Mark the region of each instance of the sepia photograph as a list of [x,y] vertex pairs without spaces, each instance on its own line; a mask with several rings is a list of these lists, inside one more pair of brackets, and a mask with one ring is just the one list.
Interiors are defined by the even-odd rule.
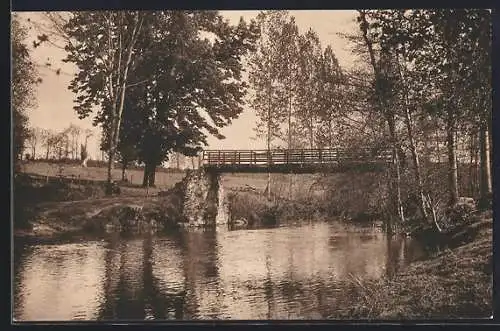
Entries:
[[492,105],[492,42],[491,9],[441,9],[271,10],[124,10],[11,12],[12,215],[11,219],[12,275],[12,323],[89,321],[114,322],[176,321],[363,320],[422,320],[489,319],[493,318]]

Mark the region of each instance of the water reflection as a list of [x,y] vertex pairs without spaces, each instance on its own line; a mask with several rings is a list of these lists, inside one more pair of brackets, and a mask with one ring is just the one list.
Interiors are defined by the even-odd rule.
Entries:
[[97,318],[96,312],[102,299],[102,288],[101,281],[104,277],[105,272],[104,263],[104,249],[102,244],[98,242],[88,242],[84,244],[71,244],[38,246],[24,252],[28,256],[20,263],[16,280],[14,319],[19,320],[75,320],[79,319],[92,320]]
[[394,236],[390,237],[386,237],[387,244],[386,245],[386,262],[385,266],[386,276],[390,278],[396,273],[403,267],[412,261],[414,261],[424,256],[424,252],[422,248],[419,243],[406,237],[400,236]]
[[298,227],[233,231],[187,231],[160,236],[146,235],[131,237],[111,236],[104,241],[54,245],[29,245],[15,251],[19,258],[16,264],[15,315],[17,320],[61,320],[84,319],[92,320],[209,319],[277,319],[326,318],[335,309],[344,309],[349,306],[349,278],[376,278],[386,275],[390,276],[410,260],[419,257],[418,247],[408,239],[399,237],[387,238],[381,233],[363,233],[340,231],[338,227],[327,224],[314,224]]

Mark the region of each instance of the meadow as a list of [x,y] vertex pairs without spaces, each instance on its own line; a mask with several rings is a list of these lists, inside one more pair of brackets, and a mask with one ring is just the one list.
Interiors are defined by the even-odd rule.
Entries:
[[[83,167],[78,164],[63,164],[35,161],[23,163],[22,172],[35,175],[53,177],[61,176],[67,178],[81,179],[95,181],[105,181],[107,177],[107,168],[96,166]],[[287,198],[291,197],[298,198],[311,193],[311,186],[313,189],[319,175],[312,175],[304,174],[291,176],[283,174],[272,174],[271,179],[273,193],[279,196]],[[253,189],[262,192],[266,189],[268,178],[268,174],[253,174],[230,173],[222,175],[222,182],[225,189]],[[156,188],[152,191],[169,189],[182,180],[185,175],[185,171],[161,171],[165,169],[159,169],[156,173]],[[139,168],[126,170],[126,175],[129,185],[139,189],[142,184],[143,176],[143,170]],[[113,180],[121,180],[122,174],[122,170],[118,167],[112,171]],[[290,182],[292,189],[291,194],[290,192]]]

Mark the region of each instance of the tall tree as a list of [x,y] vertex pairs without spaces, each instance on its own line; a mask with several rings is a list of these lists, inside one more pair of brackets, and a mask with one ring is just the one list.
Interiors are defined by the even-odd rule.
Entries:
[[320,61],[319,75],[318,104],[317,112],[319,117],[319,123],[316,134],[316,139],[318,142],[318,147],[323,148],[327,147],[332,148],[339,143],[334,142],[334,132],[339,131],[341,124],[339,119],[342,115],[343,109],[342,105],[344,93],[343,86],[343,74],[337,59],[331,47],[327,46],[322,55]]
[[72,159],[76,160],[79,156],[78,155],[78,150],[80,143],[80,137],[82,130],[81,128],[76,125],[71,123],[68,129],[68,134],[70,143],[71,153]]
[[64,26],[64,30],[70,39],[65,48],[68,53],[66,61],[74,63],[78,67],[78,72],[69,87],[77,95],[75,108],[81,118],[87,117],[93,110],[95,106],[101,107],[101,113],[106,109],[105,129],[109,131],[108,158],[108,172],[107,176],[108,188],[112,180],[112,170],[119,138],[126,91],[130,84],[129,78],[133,71],[133,64],[140,53],[136,46],[143,30],[143,24],[148,13],[136,11],[123,11],[117,12],[105,11],[97,12],[74,12],[69,20]]
[[483,122],[487,128],[491,111],[491,39],[490,12],[486,10],[470,9],[446,10],[421,10],[414,13],[414,23],[418,38],[413,39],[413,46],[416,50],[416,56],[415,67],[419,72],[427,74],[428,90],[434,91],[434,95],[429,98],[429,103],[433,105],[433,113],[444,120],[445,124],[448,158],[449,203],[453,205],[458,199],[458,185],[456,141],[457,131],[465,128],[464,124],[468,122],[479,128]]
[[[390,187],[392,211],[394,215],[398,215],[401,222],[405,221],[403,206],[401,196],[401,172],[400,155],[399,150],[400,148],[396,130],[396,114],[390,104],[393,100],[392,95],[392,85],[394,74],[394,68],[391,61],[392,59],[389,49],[381,46],[379,59],[377,60],[373,37],[369,32],[370,25],[367,19],[365,11],[360,10],[358,20],[363,37],[363,39],[369,55],[372,68],[374,74],[375,96],[377,108],[383,115],[387,123],[392,152],[392,172],[390,178]],[[392,224],[388,222],[387,227],[390,233],[392,230]]]
[[28,131],[27,127],[28,123],[27,112],[36,105],[36,97],[35,93],[36,85],[39,80],[38,74],[35,66],[31,59],[28,47],[26,46],[27,30],[21,23],[18,17],[14,14],[12,17],[11,26],[12,73],[11,74],[11,108],[13,127],[13,152],[15,168],[17,170],[18,162],[21,159]]
[[303,135],[306,139],[308,147],[312,149],[316,147],[315,130],[317,126],[318,122],[317,110],[320,103],[322,83],[320,80],[322,50],[319,38],[313,30],[309,29],[306,34],[299,36],[299,41],[297,85],[297,109],[296,111],[299,128],[303,131]]
[[28,129],[26,140],[28,146],[31,150],[31,156],[34,160],[36,157],[36,149],[42,142],[44,133],[42,129],[37,127],[33,127]]
[[381,46],[389,49],[392,54],[395,74],[391,78],[393,82],[392,86],[394,91],[392,98],[395,99],[392,108],[395,108],[397,113],[400,113],[406,128],[406,136],[411,154],[414,173],[414,178],[416,185],[416,196],[418,204],[424,219],[428,218],[421,171],[420,160],[414,122],[415,112],[420,109],[419,105],[422,101],[419,95],[425,88],[425,84],[409,72],[409,65],[413,55],[410,42],[410,34],[413,32],[411,28],[411,12],[404,10],[391,10],[381,11],[377,10],[370,13],[370,17],[373,22],[371,28],[377,28],[377,36]]
[[288,17],[287,12],[283,12],[283,16],[276,16],[279,20],[275,22],[276,26],[272,27],[277,30],[273,32],[273,42],[277,43],[276,48],[276,63],[274,63],[276,72],[277,85],[276,89],[279,91],[277,97],[281,98],[280,102],[284,109],[280,110],[283,114],[281,116],[286,119],[284,133],[287,133],[281,139],[285,142],[288,149],[291,149],[293,145],[293,134],[292,125],[296,125],[294,120],[295,114],[295,108],[297,101],[297,82],[299,65],[297,60],[299,55],[299,33],[294,16]]
[[[147,24],[143,28],[143,38],[136,44],[142,53],[135,63],[134,75],[137,80],[145,83],[133,86],[125,99],[124,117],[126,121],[122,123],[124,141],[120,149],[133,145],[137,153],[137,161],[145,163],[144,186],[154,185],[156,167],[166,160],[172,151],[195,157],[203,144],[207,144],[207,138],[210,134],[222,139],[219,129],[227,125],[241,114],[246,85],[242,80],[242,58],[252,48],[257,35],[254,25],[241,20],[236,26],[232,26],[215,11],[164,11],[152,13]],[[110,108],[103,113],[103,122]]]
[[[249,79],[252,89],[252,94],[250,100],[250,106],[257,114],[257,123],[255,129],[257,138],[265,138],[267,150],[270,151],[276,139],[284,139],[290,149],[292,142],[292,128],[293,104],[296,64],[295,58],[297,53],[297,38],[298,30],[293,19],[288,16],[288,11],[261,11],[257,17],[257,21],[260,33],[256,50],[249,59]],[[271,196],[271,175],[269,172],[266,190],[269,199]],[[284,136],[282,123],[287,123]]]

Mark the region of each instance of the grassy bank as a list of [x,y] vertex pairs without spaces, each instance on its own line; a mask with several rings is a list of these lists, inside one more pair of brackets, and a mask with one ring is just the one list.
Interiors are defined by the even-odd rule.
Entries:
[[449,234],[451,245],[447,248],[425,260],[412,263],[405,269],[396,274],[393,278],[371,281],[353,279],[351,296],[357,299],[351,302],[358,302],[351,309],[331,315],[330,318],[407,319],[488,318],[492,314],[492,286],[493,282],[492,265],[492,216],[485,213],[480,215],[480,220],[456,229]]
[[65,202],[49,202],[38,204],[29,221],[29,227],[19,227],[15,229],[14,236],[18,238],[37,240],[48,240],[61,237],[76,237],[87,234],[105,234],[108,226],[125,228],[129,225],[142,223],[146,225],[155,223],[155,227],[163,228],[175,225],[180,216],[178,196],[171,194],[166,196],[145,198],[131,197],[118,197],[91,199]]
[[44,240],[62,236],[71,236],[86,233],[105,233],[107,226],[114,224],[125,225],[130,222],[154,220],[162,225],[172,224],[179,216],[180,197],[173,194],[158,195],[161,189],[157,188],[147,190],[141,187],[127,186],[121,186],[121,194],[117,196],[105,196],[103,181],[72,182],[67,180],[61,181],[53,177],[47,181],[38,177],[25,174],[18,174],[14,179],[14,237],[20,237]]

